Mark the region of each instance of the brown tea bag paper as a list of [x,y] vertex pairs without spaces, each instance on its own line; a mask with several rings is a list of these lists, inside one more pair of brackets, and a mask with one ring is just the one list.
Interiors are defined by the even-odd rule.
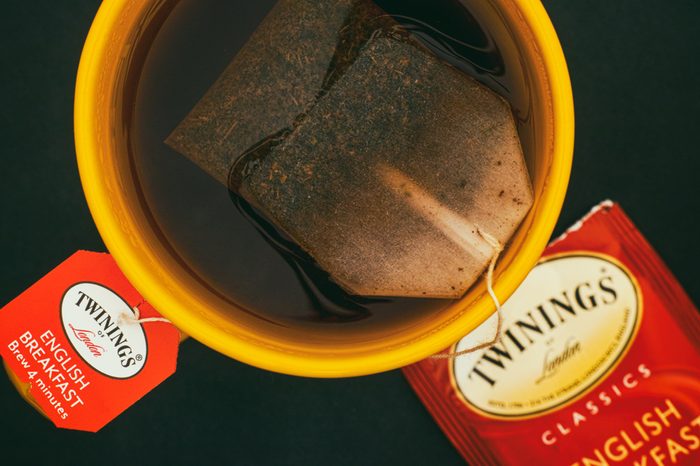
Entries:
[[387,15],[369,0],[280,0],[259,26],[213,86],[187,117],[169,137],[166,143],[189,158],[222,183],[227,184],[229,170],[242,154],[269,138],[292,126],[296,118],[306,112],[320,94],[332,84],[352,62],[356,53],[375,30],[395,24]]
[[349,69],[308,113],[303,122],[242,181],[241,193],[300,244],[339,283],[354,294],[367,295],[457,298],[465,293],[488,264],[495,251],[477,230],[482,229],[502,244],[506,243],[532,204],[531,188],[510,107],[504,100],[480,84],[411,44],[386,37],[372,40]]
[[[384,35],[352,43],[365,45],[347,54],[343,72],[334,74],[333,82],[317,95],[309,90],[326,78],[316,58],[302,58],[303,72],[291,64],[257,64],[271,71],[259,77],[252,70],[246,82],[223,77],[167,141],[224,184],[238,157],[258,141],[284,126],[292,128],[247,165],[234,188],[310,254],[345,290],[357,295],[456,298],[464,294],[494,257],[494,248],[481,232],[501,245],[508,241],[532,204],[532,192],[510,107],[502,98],[414,44]],[[285,47],[300,48],[311,54],[324,44],[305,50],[303,35],[298,40],[299,32],[286,38]],[[296,79],[301,74],[309,84],[287,86],[283,81]],[[235,59],[244,69],[251,57],[241,58]],[[292,95],[299,105],[290,105],[286,98]],[[260,79],[261,90],[257,94],[254,79]],[[256,32],[252,43],[265,37]],[[339,55],[329,50],[325,57]]]

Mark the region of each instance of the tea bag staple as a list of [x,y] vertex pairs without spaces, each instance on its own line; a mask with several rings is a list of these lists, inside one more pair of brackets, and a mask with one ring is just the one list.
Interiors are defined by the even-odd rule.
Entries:
[[[511,109],[501,97],[413,43],[390,35],[373,35],[359,46],[355,57],[316,100],[299,106],[290,131],[249,167],[236,190],[309,253],[334,280],[353,295],[458,298],[468,290],[494,257],[493,248],[479,232],[483,231],[500,244],[506,244],[532,205],[532,191]],[[226,149],[209,147],[204,133],[184,131],[175,147],[225,184],[233,161],[248,143],[225,140]],[[238,135],[239,139],[254,130],[263,135],[293,113],[289,107],[274,118],[265,115],[266,102],[255,113],[261,120],[245,121],[251,129]],[[216,126],[231,117],[233,110],[209,110],[206,123]],[[211,92],[240,93],[219,80]],[[263,94],[286,93],[285,87],[275,90],[263,81]],[[175,133],[194,125],[192,113]]]
[[241,155],[266,139],[292,126],[296,118],[309,109],[323,89],[327,88],[354,59],[354,55],[376,29],[389,27],[395,23],[370,0],[281,0],[273,8],[215,83],[191,112],[167,139],[165,143],[189,158],[210,175],[224,184],[228,184],[228,172]]

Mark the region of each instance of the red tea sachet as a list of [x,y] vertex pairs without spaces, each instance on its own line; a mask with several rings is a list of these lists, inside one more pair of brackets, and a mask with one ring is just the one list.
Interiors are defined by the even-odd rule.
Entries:
[[[670,271],[616,203],[606,201],[549,246],[540,262],[504,306],[501,339],[489,348],[452,359],[429,358],[403,369],[408,381],[459,452],[471,465],[531,465],[535,464],[580,466],[700,464],[700,315]],[[488,337],[490,322],[485,323],[445,352],[461,351]]]

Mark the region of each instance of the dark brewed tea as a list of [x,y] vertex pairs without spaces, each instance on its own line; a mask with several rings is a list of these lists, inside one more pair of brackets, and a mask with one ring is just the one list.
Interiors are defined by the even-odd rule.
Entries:
[[[135,54],[130,79],[135,85],[133,112],[128,122],[132,161],[145,204],[160,232],[163,240],[197,278],[231,302],[267,320],[315,325],[325,322],[347,322],[354,326],[381,325],[400,319],[410,320],[413,316],[438,311],[450,304],[450,300],[367,297],[348,294],[300,247],[279,230],[235,190],[229,191],[216,172],[210,176],[169,147],[164,142],[226,68],[273,6],[275,1],[260,2],[197,0],[182,0],[162,3],[143,36],[140,53]],[[424,1],[378,0],[374,4],[391,15],[393,31],[419,42],[436,56],[488,86],[513,104],[516,115],[527,115],[527,109],[518,108],[510,92],[514,85],[495,42],[461,2],[454,0],[431,1],[429,7]],[[266,111],[270,121],[285,110],[273,105],[268,109],[243,104],[237,111]],[[526,121],[519,121],[521,133],[528,130]],[[243,128],[243,135],[254,133],[257,128]],[[276,79],[273,68],[270,76],[255,79]],[[265,31],[271,36],[281,31]],[[242,136],[240,144],[249,147]],[[350,66],[341,62],[334,66]]]

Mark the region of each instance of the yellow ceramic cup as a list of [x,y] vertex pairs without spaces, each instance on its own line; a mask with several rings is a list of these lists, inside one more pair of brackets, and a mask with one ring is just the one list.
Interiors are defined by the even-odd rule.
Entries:
[[[78,74],[75,102],[75,137],[81,180],[90,209],[103,240],[127,277],[152,305],[184,332],[216,350],[238,360],[269,370],[304,376],[339,377],[369,374],[396,368],[418,361],[445,348],[473,329],[493,312],[494,307],[482,280],[463,298],[445,310],[402,326],[347,332],[337,328],[314,329],[275,325],[233,307],[192,276],[162,242],[152,228],[132,175],[123,128],[127,70],[137,43],[162,2],[147,0],[104,0],[92,26],[83,51]],[[482,0],[472,2],[477,17],[497,39],[506,63],[516,63],[522,67],[521,78],[526,85],[529,102],[532,131],[523,142],[533,156],[528,161],[536,196],[534,206],[499,262],[496,272],[495,292],[503,301],[514,291],[537,261],[552,232],[565,195],[572,161],[574,122],[572,94],[565,60],[555,32],[541,4],[536,0]]]

